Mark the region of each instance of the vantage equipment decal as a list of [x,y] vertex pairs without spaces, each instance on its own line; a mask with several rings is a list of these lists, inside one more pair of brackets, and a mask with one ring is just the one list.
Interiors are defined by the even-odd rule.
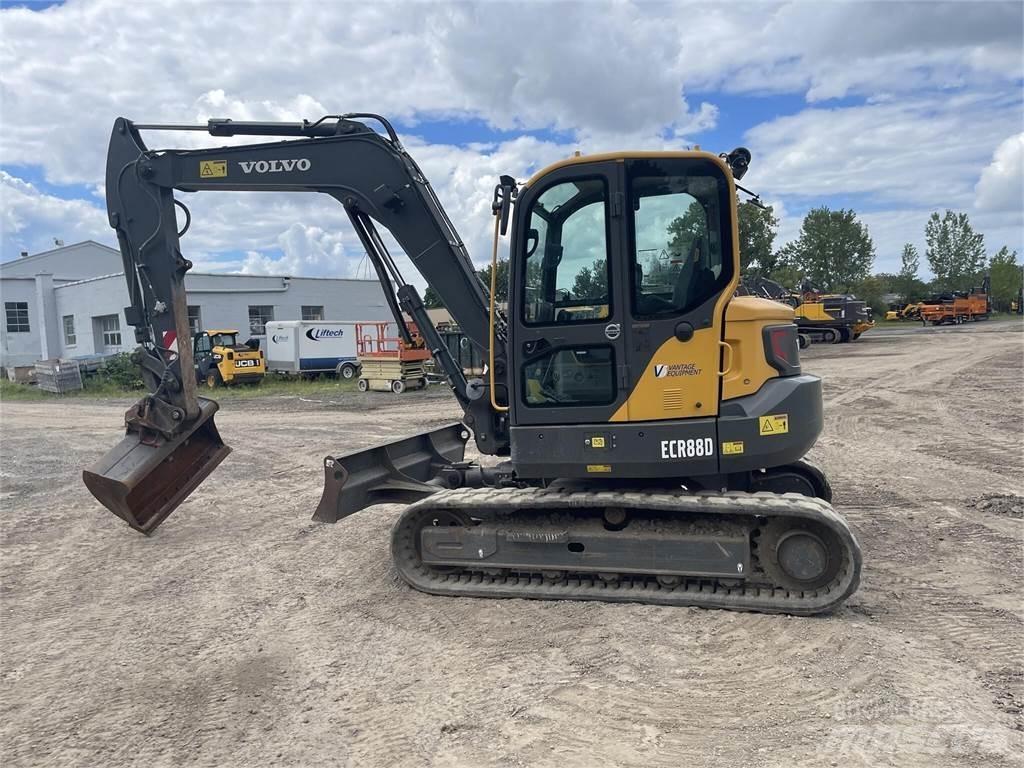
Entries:
[[656,378],[690,376],[698,376],[702,370],[693,363],[682,363],[678,364],[654,364],[654,373]]

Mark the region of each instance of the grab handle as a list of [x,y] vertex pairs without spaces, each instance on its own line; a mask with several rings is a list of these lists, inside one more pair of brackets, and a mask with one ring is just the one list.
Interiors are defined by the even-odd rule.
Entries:
[[728,362],[724,369],[719,371],[718,374],[721,378],[731,372],[733,363],[733,349],[731,345],[723,341],[718,341],[719,345],[728,351],[726,358]]

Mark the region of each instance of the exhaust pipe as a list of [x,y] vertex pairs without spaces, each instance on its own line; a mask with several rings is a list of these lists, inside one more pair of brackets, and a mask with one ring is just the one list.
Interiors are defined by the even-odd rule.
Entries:
[[212,417],[220,406],[214,401],[199,397],[199,415],[171,436],[129,422],[125,438],[82,475],[84,483],[97,500],[136,531],[149,535],[192,493],[232,450],[221,439]]

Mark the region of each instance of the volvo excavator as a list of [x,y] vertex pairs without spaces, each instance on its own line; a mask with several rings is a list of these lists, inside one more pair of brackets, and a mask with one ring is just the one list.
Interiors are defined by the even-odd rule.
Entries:
[[[751,160],[743,147],[721,156],[701,151],[629,152],[576,156],[545,168],[524,183],[502,175],[493,195],[495,263],[500,237],[511,232],[508,312],[495,311],[495,280],[486,288],[428,180],[384,117],[359,112],[294,123],[211,120],[206,125],[150,125],[117,118],[110,138],[106,182],[109,223],[117,232],[131,303],[125,314],[135,329],[139,364],[149,392],[125,414],[125,439],[83,475],[92,495],[135,529],[149,535],[230,453],[213,422],[218,403],[198,395],[189,335],[184,279],[191,265],[179,246],[192,217],[175,192],[230,191],[319,192],[342,204],[373,265],[400,332],[407,314],[418,327],[464,416],[459,422],[366,450],[324,458],[325,489],[313,519],[333,523],[376,504],[406,504],[391,534],[395,570],[413,588],[437,595],[623,601],[809,615],[834,609],[853,593],[860,582],[861,551],[847,524],[830,504],[831,488],[821,471],[804,459],[823,425],[821,380],[801,370],[793,309],[758,297],[733,297],[739,280],[736,184]],[[378,228],[388,231],[488,363],[483,376],[467,377],[433,327],[415,286],[405,281]],[[160,130],[203,130],[216,137],[259,136],[262,142],[205,149],[148,149],[141,134]],[[466,461],[464,450],[469,437],[489,462]]]

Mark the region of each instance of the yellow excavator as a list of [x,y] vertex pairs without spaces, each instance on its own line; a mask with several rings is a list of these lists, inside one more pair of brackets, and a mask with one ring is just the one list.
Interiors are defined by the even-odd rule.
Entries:
[[[437,595],[626,601],[801,614],[828,612],[858,587],[862,555],[853,534],[830,504],[831,490],[823,473],[804,458],[823,427],[821,380],[802,371],[793,309],[770,300],[733,296],[739,280],[736,186],[751,158],[743,147],[722,155],[698,151],[608,153],[570,158],[545,168],[523,184],[502,175],[493,194],[495,264],[501,235],[511,234],[508,313],[495,310],[495,273],[486,287],[428,181],[384,117],[360,112],[293,124],[212,120],[204,125],[148,125],[117,118],[109,145],[106,188],[109,222],[117,232],[132,302],[128,315],[142,346],[142,372],[151,392],[126,413],[126,438],[83,475],[94,496],[136,530],[150,534],[229,453],[214,424],[215,402],[197,395],[191,348],[169,349],[164,340],[188,334],[183,277],[191,265],[179,248],[191,216],[174,191],[311,191],[331,196],[343,206],[375,268],[401,333],[403,311],[416,323],[464,416],[458,422],[362,451],[324,458],[325,489],[313,518],[333,523],[378,503],[407,504],[392,532],[392,554],[398,574],[414,588]],[[487,363],[485,376],[467,378],[430,322],[417,289],[404,280],[376,227],[387,228]],[[215,136],[261,136],[265,142],[205,149],[151,151],[141,139],[146,130],[203,130]],[[464,461],[464,446],[471,436],[488,463]],[[176,207],[186,212],[184,229],[176,232]]]

